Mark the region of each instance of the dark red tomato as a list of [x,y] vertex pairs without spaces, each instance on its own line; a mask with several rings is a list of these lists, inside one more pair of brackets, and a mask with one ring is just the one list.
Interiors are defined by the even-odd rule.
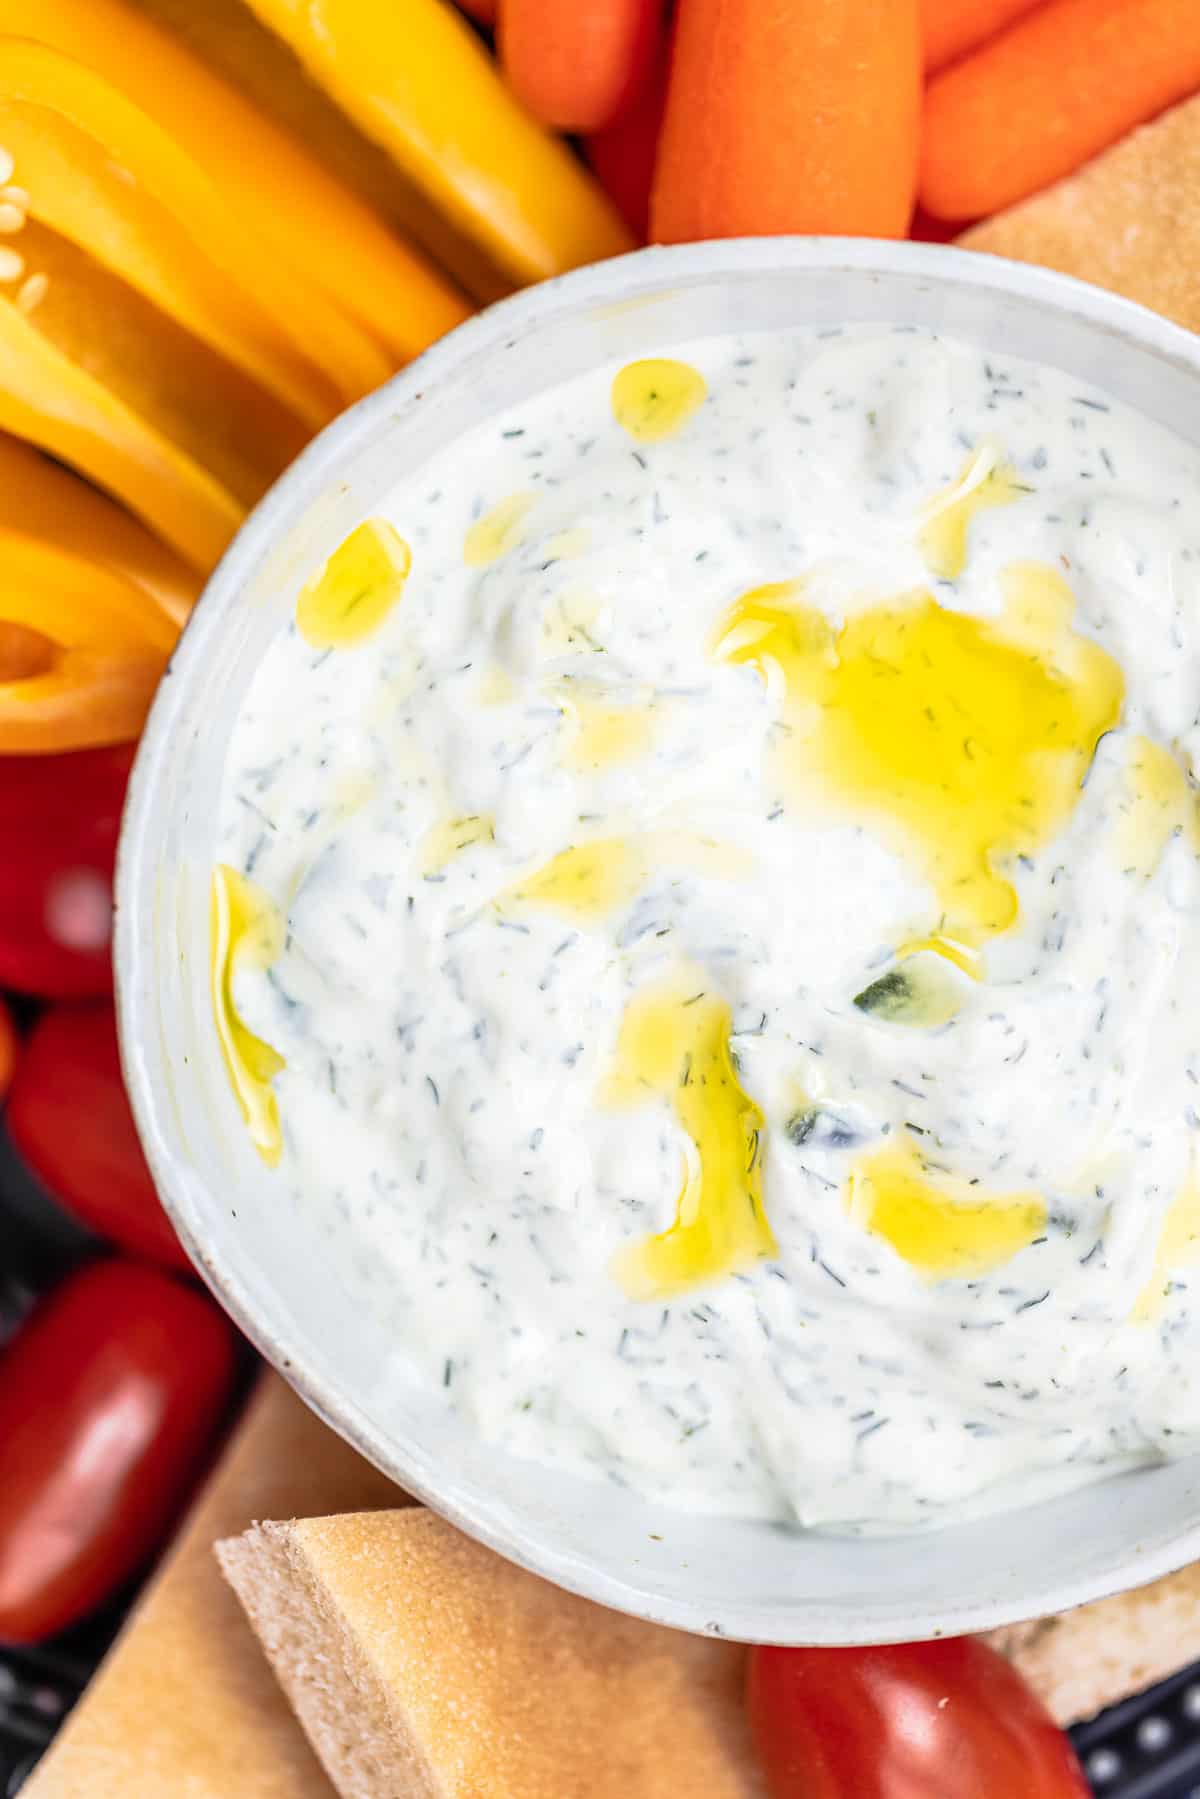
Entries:
[[1016,1671],[1001,1655],[973,1638],[859,1649],[754,1649],[750,1656],[747,1693],[751,1724],[772,1799],[1087,1799],[1089,1791],[1070,1742]]
[[17,1057],[17,1038],[15,1026],[10,1011],[0,998],[0,1101],[2,1101],[10,1085]]
[[0,985],[44,997],[67,998],[105,994],[111,990],[110,950],[113,870],[118,830],[133,748],[121,746],[56,755],[0,757]]
[[937,219],[926,213],[918,206],[910,223],[909,236],[916,241],[938,243],[948,243],[968,228],[969,221],[949,222]]
[[187,1497],[230,1398],[236,1363],[236,1340],[230,1324],[205,1296],[157,1270],[117,1259],[94,1263],[73,1274],[39,1303],[0,1358],[0,1641],[34,1643],[71,1625],[104,1601],[154,1553]]
[[6,1112],[10,1138],[17,1152],[52,1195],[86,1226],[135,1254],[187,1270],[191,1266],[159,1202],[136,1133],[121,1074],[114,1011],[109,1002],[49,1007],[36,1022],[26,1040]]
[[668,60],[665,54],[660,57],[655,70],[631,105],[609,126],[588,136],[584,143],[587,159],[598,179],[640,242],[646,242],[649,226],[650,197],[659,135],[666,102]]

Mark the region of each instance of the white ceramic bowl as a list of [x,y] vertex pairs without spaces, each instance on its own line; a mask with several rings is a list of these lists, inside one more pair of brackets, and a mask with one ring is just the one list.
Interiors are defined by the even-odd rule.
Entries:
[[327,430],[259,505],[212,579],[162,685],[137,758],[120,852],[116,954],[123,1056],[135,1114],[163,1200],[201,1273],[247,1334],[327,1422],[403,1486],[496,1550],[566,1587],[633,1613],[692,1630],[779,1643],[856,1643],[964,1632],[1070,1605],[1155,1577],[1200,1556],[1200,1461],[1185,1461],[1120,1477],[1014,1513],[897,1539],[840,1540],[746,1520],[698,1518],[497,1453],[410,1382],[392,1344],[376,1269],[326,1214],[294,1211],[249,1145],[221,1064],[208,995],[208,896],[225,751],[244,692],[303,581],[400,478],[472,425],[607,358],[632,358],[701,334],[868,320],[930,325],[995,352],[1043,360],[1104,388],[1200,443],[1200,341],[1140,308],[1047,272],[943,248],[863,241],[770,239],[645,251],[524,292],[467,323]]

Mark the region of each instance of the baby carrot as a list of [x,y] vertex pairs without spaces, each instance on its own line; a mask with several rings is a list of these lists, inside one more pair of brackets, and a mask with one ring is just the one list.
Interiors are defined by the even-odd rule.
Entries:
[[681,0],[651,208],[651,237],[663,241],[788,232],[904,236],[911,212],[916,169],[920,91],[920,44],[917,0],[693,0]]
[[514,92],[541,121],[559,130],[595,132],[616,120],[636,96],[649,75],[661,30],[661,0],[504,0],[499,10],[498,45],[503,69]]
[[642,243],[648,235],[650,195],[659,135],[666,98],[667,59],[664,53],[657,58],[653,71],[636,98],[614,123],[587,137],[584,150],[590,166],[627,223]]
[[921,17],[924,62],[926,74],[932,74],[981,45],[1031,9],[1040,0],[922,0]]
[[1006,207],[1068,173],[1135,126],[1200,87],[1200,4],[1195,0],[1053,0],[935,79],[927,91],[920,183],[921,202],[932,215],[949,219],[973,219]]

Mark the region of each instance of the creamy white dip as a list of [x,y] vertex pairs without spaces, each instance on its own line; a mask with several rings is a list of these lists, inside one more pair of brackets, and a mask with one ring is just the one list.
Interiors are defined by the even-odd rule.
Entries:
[[[686,343],[668,366],[624,376],[604,367],[479,429],[390,495],[371,534],[313,586],[257,673],[229,749],[219,852],[225,881],[226,1043],[286,1217],[291,1195],[327,1207],[379,1268],[404,1361],[494,1443],[692,1508],[785,1518],[843,1530],[891,1528],[1019,1500],[1200,1446],[1200,1179],[1200,879],[1190,766],[1200,744],[1200,457],[1158,426],[1059,373],[908,330],[865,329]],[[279,912],[245,955],[226,955],[267,895]],[[682,1205],[701,1221],[654,1248]]]

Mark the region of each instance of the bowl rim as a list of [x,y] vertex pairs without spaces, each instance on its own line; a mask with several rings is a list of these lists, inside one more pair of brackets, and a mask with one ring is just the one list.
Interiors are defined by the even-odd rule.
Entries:
[[[247,517],[207,582],[156,693],[131,774],[116,860],[113,951],[118,1032],[123,1072],[139,1136],[162,1203],[200,1277],[241,1331],[322,1421],[408,1493],[487,1547],[568,1591],[642,1619],[688,1631],[743,1640],[838,1644],[932,1637],[985,1630],[1030,1617],[1029,1601],[997,1596],[911,1616],[904,1627],[867,1638],[834,1622],[800,1637],[791,1621],[773,1638],[729,1611],[714,1621],[711,1602],[666,1597],[630,1567],[621,1577],[599,1569],[578,1553],[546,1545],[517,1519],[481,1518],[470,1504],[446,1497],[433,1466],[386,1435],[341,1383],[312,1371],[303,1327],[269,1319],[255,1306],[234,1258],[221,1258],[190,1226],[176,1192],[175,1156],[161,1127],[146,1051],[150,996],[154,992],[152,799],[193,671],[200,667],[226,612],[269,551],[296,523],[339,466],[348,464],[387,416],[410,406],[459,364],[574,304],[623,303],[642,293],[745,272],[837,271],[923,279],[932,288],[963,286],[1037,302],[1088,327],[1123,337],[1200,377],[1200,338],[1136,302],[1043,267],[948,245],[832,237],[749,237],[643,249],[527,287],[470,317],[325,427],[282,474]],[[1200,1505],[1195,1523],[1145,1546],[1131,1536],[1127,1550],[1098,1571],[1049,1584],[1042,1610],[1063,1610],[1157,1579],[1200,1557]]]

